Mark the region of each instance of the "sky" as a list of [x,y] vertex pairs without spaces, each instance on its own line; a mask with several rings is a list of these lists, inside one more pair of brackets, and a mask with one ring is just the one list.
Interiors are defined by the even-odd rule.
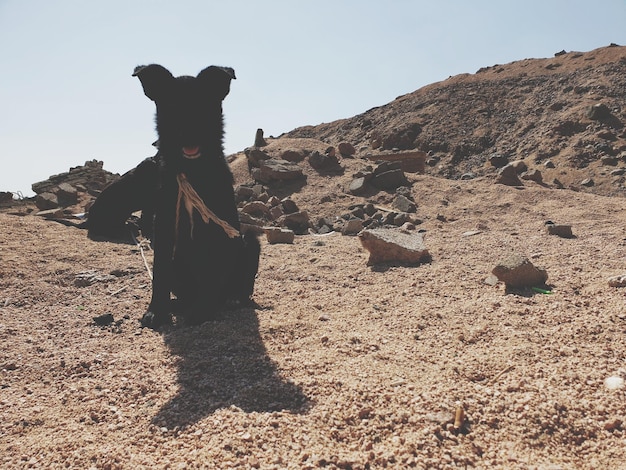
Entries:
[[144,95],[139,81],[131,75],[135,66],[158,62],[176,75],[195,75],[210,64],[234,67],[237,76],[223,105],[225,120],[225,153],[232,154],[252,145],[257,127],[263,129],[266,136],[276,136],[302,126],[348,118],[393,101],[396,97],[461,73],[475,73],[479,68],[529,58],[551,57],[558,51],[588,51],[614,43],[626,46],[626,0],[472,0],[176,0],[109,0],[98,2],[79,0],[0,0],[0,191],[10,191],[32,196],[31,184],[93,159],[103,161],[106,170],[122,174],[155,152],[154,104]]

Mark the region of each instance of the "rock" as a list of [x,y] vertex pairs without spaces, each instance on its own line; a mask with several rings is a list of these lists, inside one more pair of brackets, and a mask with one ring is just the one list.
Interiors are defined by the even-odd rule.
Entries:
[[402,186],[408,185],[409,183],[402,169],[398,168],[394,169],[390,169],[387,171],[376,171],[383,167],[388,167],[384,164],[381,164],[374,172],[374,176],[371,183],[380,189],[387,190],[392,190]]
[[603,120],[608,119],[612,116],[610,110],[605,104],[596,104],[587,108],[587,114],[586,112],[588,118],[594,120]]
[[264,216],[269,213],[269,209],[266,204],[260,201],[251,201],[243,206],[241,209],[242,212],[248,214],[255,216]]
[[527,167],[526,163],[522,160],[517,160],[510,163],[510,164],[515,170],[518,174],[520,174],[526,171],[527,171]]
[[327,154],[323,154],[315,150],[308,158],[309,164],[315,169],[319,171],[332,171],[340,169],[339,161],[335,155],[332,156]]
[[248,160],[249,165],[256,168],[260,167],[262,161],[268,160],[271,158],[269,154],[263,151],[256,148],[249,148],[244,150],[244,154],[245,154]]
[[298,212],[286,214],[279,218],[278,222],[281,226],[286,227],[298,234],[302,234],[306,233],[311,224],[307,212],[303,211],[298,211]]
[[336,157],[336,150],[334,146],[331,146],[327,147],[324,153],[329,156],[332,157]]
[[93,317],[93,319],[94,323],[99,326],[107,326],[113,323],[114,322],[114,318],[113,314],[109,313],[108,313]]
[[350,194],[357,195],[362,195],[366,192],[368,187],[367,180],[365,177],[358,177],[353,179],[349,186],[348,191]]
[[341,232],[344,235],[355,235],[359,233],[363,228],[363,219],[355,218],[351,218],[344,223]]
[[55,191],[60,205],[64,207],[70,206],[76,204],[78,201],[78,192],[75,187],[68,183],[62,183],[57,186]]
[[268,243],[273,244],[290,244],[294,242],[295,237],[295,233],[291,230],[287,229],[283,229],[276,227],[265,227],[264,231],[266,235]]
[[290,181],[305,178],[301,167],[296,164],[282,160],[269,158],[271,159],[259,161],[259,168],[257,172],[253,172],[253,177],[258,181],[265,183],[269,183],[279,181]]
[[287,161],[297,163],[303,161],[305,158],[305,154],[302,152],[297,150],[289,149],[281,153],[280,158]]
[[415,150],[413,151],[402,152],[382,153],[365,155],[365,158],[378,162],[384,162],[397,164],[397,168],[399,168],[406,172],[415,173],[425,173],[425,163],[428,156],[425,152]]
[[407,213],[411,213],[416,212],[417,208],[416,204],[407,197],[403,195],[397,195],[392,203],[393,208],[401,212]]
[[622,274],[624,275],[613,276],[608,279],[608,283],[610,287],[626,287],[626,274]]
[[13,193],[11,192],[0,191],[0,204],[4,204],[11,203],[13,200]]
[[571,225],[559,224],[546,224],[548,234],[552,235],[556,235],[563,238],[573,238],[572,228]]
[[342,142],[338,145],[338,149],[341,155],[347,157],[353,156],[356,152],[355,148],[349,143],[345,142]]
[[371,148],[375,150],[380,148],[382,145],[382,141],[380,137],[372,137],[370,141]]
[[64,218],[65,216],[64,212],[62,208],[55,208],[53,209],[45,210],[37,212],[35,216],[43,217],[49,219],[51,219]]
[[617,158],[609,156],[603,156],[600,161],[602,166],[616,166],[618,162]]
[[36,195],[35,203],[37,208],[43,211],[53,209],[59,208],[59,203],[58,199],[56,195],[50,192],[45,192]]
[[542,175],[540,171],[536,169],[531,169],[521,174],[521,178],[525,180],[530,180],[538,183],[542,183],[543,182]]
[[397,263],[409,265],[416,265],[430,260],[430,255],[424,244],[422,233],[414,233],[408,234],[398,229],[377,228],[372,230],[368,229],[361,231],[358,236],[362,245],[370,254],[367,264],[371,266],[382,263]]
[[515,167],[511,164],[507,164],[498,171],[498,174],[496,179],[496,183],[511,186],[521,186],[523,185],[521,181],[518,176],[518,173]]
[[492,274],[496,276],[500,282],[504,282],[507,287],[529,287],[545,285],[548,278],[547,272],[543,269],[535,267],[527,258],[519,255],[513,255],[500,261],[492,270]]
[[546,160],[543,165],[544,165],[545,168],[549,168],[550,169],[555,168],[555,167],[554,163],[550,160]]
[[287,197],[287,198],[282,199],[280,202],[282,207],[285,214],[289,214],[298,212],[300,210],[299,209],[296,203],[291,199]]
[[580,184],[583,186],[587,187],[591,187],[595,185],[595,184],[594,180],[590,178],[585,178],[587,179],[582,180]]
[[268,145],[264,138],[264,133],[263,129],[258,128],[255,135],[254,146],[257,147],[262,147]]
[[240,185],[235,188],[235,199],[237,203],[249,200],[255,195],[253,188],[246,186]]
[[41,194],[45,192],[56,193],[58,186],[63,183],[71,185],[75,188],[79,187],[84,187],[90,194],[95,195],[99,194],[106,186],[120,178],[119,174],[114,174],[104,170],[102,161],[93,160],[91,161],[86,161],[83,166],[71,167],[69,171],[48,177],[48,179],[32,184],[32,190],[37,194]]
[[491,165],[496,168],[501,168],[508,164],[509,162],[507,157],[501,154],[497,153],[495,153],[490,156],[488,160]]

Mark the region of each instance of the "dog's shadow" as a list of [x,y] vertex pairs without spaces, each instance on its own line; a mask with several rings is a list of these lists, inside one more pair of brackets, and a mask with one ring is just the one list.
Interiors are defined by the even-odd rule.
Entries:
[[282,376],[276,365],[268,355],[260,335],[258,320],[254,308],[226,312],[225,319],[205,323],[199,326],[176,328],[164,333],[164,340],[173,355],[178,357],[178,393],[160,409],[152,421],[155,425],[164,426],[170,429],[195,423],[219,409],[233,406],[245,412],[268,412],[286,410],[293,412],[304,412],[308,401],[301,388]]

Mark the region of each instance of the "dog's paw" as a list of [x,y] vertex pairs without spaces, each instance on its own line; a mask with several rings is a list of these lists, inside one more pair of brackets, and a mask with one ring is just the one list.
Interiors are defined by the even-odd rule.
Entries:
[[155,329],[155,330],[164,325],[168,325],[172,324],[172,320],[170,314],[160,313],[155,312],[148,310],[143,316],[140,322],[142,327],[148,328]]

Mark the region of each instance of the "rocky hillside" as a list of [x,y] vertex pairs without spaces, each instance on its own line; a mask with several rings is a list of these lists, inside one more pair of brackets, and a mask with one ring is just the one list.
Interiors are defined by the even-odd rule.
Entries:
[[382,151],[415,149],[429,153],[427,173],[448,178],[467,178],[495,173],[497,165],[489,163],[503,160],[524,160],[529,167],[540,169],[546,184],[605,195],[623,195],[625,190],[626,134],[624,130],[626,119],[626,47],[613,45],[588,52],[560,52],[548,59],[525,59],[508,64],[485,67],[472,74],[459,75],[399,97],[391,103],[370,110],[351,118],[323,124],[298,128],[280,137],[317,139],[332,145],[347,141],[357,149],[357,157]]

